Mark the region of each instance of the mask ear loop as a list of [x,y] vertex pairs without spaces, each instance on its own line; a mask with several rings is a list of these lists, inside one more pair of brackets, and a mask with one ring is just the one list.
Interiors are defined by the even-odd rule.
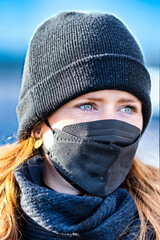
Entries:
[[49,119],[45,119],[44,121],[47,127],[54,133],[55,132],[51,127],[48,120]]

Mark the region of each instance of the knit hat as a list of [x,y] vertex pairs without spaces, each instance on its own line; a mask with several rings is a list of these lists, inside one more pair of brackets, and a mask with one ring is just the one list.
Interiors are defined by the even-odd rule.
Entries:
[[142,134],[149,123],[151,112],[150,90],[151,86],[149,73],[145,67],[142,53],[136,41],[123,22],[116,17],[110,14],[96,13],[87,13],[71,11],[72,12],[63,12],[45,21],[36,31],[30,43],[26,56],[23,74],[22,83],[17,111],[19,126],[17,137],[20,139],[29,136],[34,125],[46,118],[57,109],[69,101],[83,94],[90,92],[106,89],[110,89],[126,91],[136,96],[142,102],[143,124]]

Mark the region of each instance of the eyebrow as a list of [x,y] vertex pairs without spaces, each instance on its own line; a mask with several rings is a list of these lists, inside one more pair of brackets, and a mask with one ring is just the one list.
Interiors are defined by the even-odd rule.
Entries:
[[[130,99],[131,98],[121,98],[116,102],[121,103],[130,102],[134,103],[138,103],[138,101]],[[95,97],[87,97],[86,100],[94,101],[98,101],[101,102],[105,100],[103,98]]]

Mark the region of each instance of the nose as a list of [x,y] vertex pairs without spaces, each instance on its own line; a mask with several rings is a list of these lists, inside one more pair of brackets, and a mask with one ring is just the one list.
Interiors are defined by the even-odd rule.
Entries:
[[103,107],[100,113],[99,117],[100,119],[98,120],[112,119],[116,119],[116,113],[114,107],[111,105],[107,105]]

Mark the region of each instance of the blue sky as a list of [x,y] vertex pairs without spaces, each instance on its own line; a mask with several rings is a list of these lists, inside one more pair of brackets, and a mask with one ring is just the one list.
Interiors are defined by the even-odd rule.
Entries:
[[160,31],[159,27],[160,19],[160,1],[156,0],[152,0],[148,1],[144,0],[85,0],[78,1],[74,0],[10,0],[0,0],[0,59],[5,58],[20,58],[24,56],[26,50],[32,35],[37,26],[48,17],[53,16],[62,11],[76,10],[83,11],[97,11],[111,13],[115,15],[125,22],[140,44],[145,57],[146,63],[149,65],[156,65],[158,64],[160,36]]
[[144,54],[146,64],[148,65],[153,83],[152,90],[152,98],[155,116],[159,116],[158,110],[159,108],[159,97],[158,93],[159,85],[159,69],[151,67],[159,64],[160,51],[159,47],[160,43],[160,31],[159,27],[160,19],[160,0],[152,0],[148,1],[144,0],[0,0],[0,112],[4,114],[0,119],[0,141],[11,134],[16,133],[18,125],[15,110],[17,104],[19,91],[21,80],[22,66],[27,48],[28,48],[29,42],[35,30],[41,22],[49,17],[54,16],[60,12],[73,10],[99,12],[112,13],[121,19],[127,26],[133,34],[139,43]]

